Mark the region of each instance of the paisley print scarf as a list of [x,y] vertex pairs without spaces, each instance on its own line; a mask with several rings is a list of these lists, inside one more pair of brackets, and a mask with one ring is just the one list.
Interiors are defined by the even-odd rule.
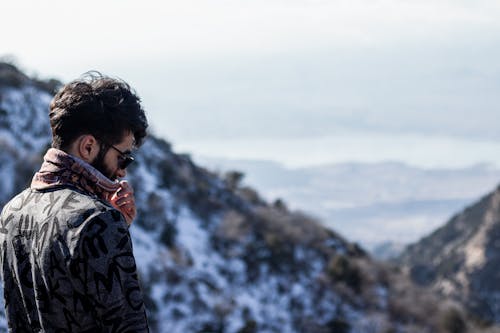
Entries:
[[109,202],[110,196],[120,188],[120,184],[109,179],[88,163],[80,159],[61,150],[50,148],[44,156],[44,161],[39,171],[34,175],[30,188],[39,190],[61,185],[71,185],[83,191]]

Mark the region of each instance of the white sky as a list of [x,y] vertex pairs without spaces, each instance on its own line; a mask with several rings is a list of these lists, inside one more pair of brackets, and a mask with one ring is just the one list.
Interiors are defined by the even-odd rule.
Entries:
[[143,98],[154,132],[172,141],[175,147],[196,154],[227,157],[272,159],[293,166],[333,162],[397,160],[421,166],[460,166],[483,162],[500,163],[500,140],[499,104],[500,100],[500,1],[359,0],[331,1],[314,0],[264,1],[223,0],[143,1],[127,0],[75,2],[67,1],[28,1],[16,0],[0,4],[0,54],[12,54],[28,72],[68,81],[93,68],[129,81]]

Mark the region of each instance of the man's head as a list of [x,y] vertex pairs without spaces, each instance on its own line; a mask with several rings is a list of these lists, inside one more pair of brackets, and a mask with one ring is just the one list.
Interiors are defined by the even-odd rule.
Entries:
[[55,96],[51,102],[49,115],[53,138],[52,147],[63,150],[85,160],[90,163],[110,179],[125,177],[124,161],[134,148],[140,146],[145,136],[148,125],[144,111],[141,106],[139,97],[135,94],[127,83],[93,72],[64,86]]

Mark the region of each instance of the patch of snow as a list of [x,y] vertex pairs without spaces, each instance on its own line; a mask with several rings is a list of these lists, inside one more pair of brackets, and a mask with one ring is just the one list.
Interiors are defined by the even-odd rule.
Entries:
[[381,309],[387,309],[388,305],[388,301],[389,295],[388,290],[387,288],[380,285],[375,287],[375,294],[377,298],[378,304]]
[[141,193],[145,193],[143,194],[154,192],[157,190],[158,186],[158,176],[151,172],[144,163],[139,163],[136,170],[135,171],[135,176],[140,180],[141,186]]
[[8,129],[15,138],[16,142],[16,148],[21,143],[31,150],[39,151],[49,142],[50,136],[50,128],[48,114],[48,106],[52,97],[51,95],[36,88],[30,86],[19,89],[6,89],[2,91],[2,98],[0,102],[0,108],[8,111],[6,119]]
[[15,172],[13,160],[9,159],[5,160],[4,158],[0,158],[0,179],[3,179],[0,183],[0,202],[6,202],[11,196],[14,191],[14,177],[11,176],[16,173]]
[[142,272],[147,272],[150,266],[157,265],[160,257],[168,256],[168,251],[165,246],[161,245],[155,238],[152,234],[147,232],[139,226],[131,225],[130,231],[133,244],[133,248],[134,256],[136,260],[138,266]]
[[194,269],[196,270],[200,270],[213,275],[219,275],[219,272],[215,270],[216,265],[223,265],[224,261],[211,247],[209,243],[209,237],[207,231],[203,229],[198,218],[194,217],[189,209],[184,207],[180,209],[177,225],[177,240],[180,245],[187,250],[193,259]]

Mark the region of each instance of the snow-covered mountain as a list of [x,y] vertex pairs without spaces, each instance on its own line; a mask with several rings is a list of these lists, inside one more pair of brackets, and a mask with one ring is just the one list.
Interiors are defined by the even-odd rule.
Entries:
[[[347,332],[452,332],[459,322],[460,333],[475,328],[467,321],[467,316],[458,304],[444,302],[426,290],[418,289],[395,268],[374,261],[360,248],[305,214],[288,209],[283,201],[267,202],[252,188],[242,185],[240,172],[231,172],[222,176],[194,164],[188,155],[175,154],[168,142],[151,136],[136,156],[138,163],[130,169],[129,177],[134,186],[139,210],[137,219],[131,228],[135,254],[146,301],[152,332],[184,333],[189,332],[249,333],[260,332],[298,333]],[[0,177],[0,206],[28,184],[33,172],[38,168],[49,141],[47,106],[56,83],[32,81],[10,64],[0,64]],[[5,330],[5,321],[0,312],[0,327]]]

